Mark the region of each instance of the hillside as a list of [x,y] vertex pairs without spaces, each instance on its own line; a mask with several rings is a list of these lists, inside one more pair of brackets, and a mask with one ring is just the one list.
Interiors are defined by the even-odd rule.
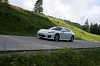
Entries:
[[41,28],[48,28],[52,26],[54,26],[54,25],[49,19],[44,16],[37,14],[36,13],[25,10],[23,10],[23,9],[16,6],[13,6],[8,4],[4,4],[0,3],[0,34],[5,34],[9,35],[7,34],[12,35],[23,35],[28,36],[26,35],[31,36],[36,36],[37,31]]
[[7,4],[0,3],[0,34],[11,35],[16,35],[31,36],[36,36],[37,31],[42,28],[44,28],[44,29],[52,27],[52,26],[61,25],[61,26],[69,28],[73,30],[73,32],[75,32],[76,37],[74,38],[79,39],[87,40],[96,41],[100,41],[100,36],[91,34],[84,31],[78,28],[64,22],[64,21],[56,19],[57,18],[51,18],[51,17],[39,14],[37,14],[37,13],[25,10],[19,7]]
[[82,29],[82,26],[80,24],[72,22],[68,20],[62,20],[69,24],[78,28]]

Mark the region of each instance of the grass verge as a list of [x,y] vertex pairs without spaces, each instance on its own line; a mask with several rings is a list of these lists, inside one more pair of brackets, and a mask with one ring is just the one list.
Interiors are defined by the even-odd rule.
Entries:
[[8,55],[4,54],[0,54],[0,66],[99,66],[100,64],[100,49],[83,50],[78,51],[70,49],[60,49],[62,50],[55,51],[48,53],[44,52],[36,53],[24,53],[26,52],[19,54],[16,53],[12,54],[6,54]]

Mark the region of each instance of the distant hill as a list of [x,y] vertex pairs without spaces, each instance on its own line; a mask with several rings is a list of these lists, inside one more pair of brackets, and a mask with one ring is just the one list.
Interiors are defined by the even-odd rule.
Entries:
[[61,26],[69,28],[75,32],[75,37],[76,39],[85,40],[96,41],[100,41],[100,36],[88,33],[82,30],[81,29],[74,26],[68,23],[65,23],[65,21],[54,18],[40,14],[38,14],[34,12],[28,11],[16,6],[8,4],[0,3],[0,34],[7,35],[14,35],[29,36],[35,36],[37,35],[37,31],[42,28],[45,29],[49,28],[53,26],[61,25]]
[[78,28],[82,29],[82,26],[80,24],[72,22],[68,20],[62,20],[65,22],[68,24],[69,24]]

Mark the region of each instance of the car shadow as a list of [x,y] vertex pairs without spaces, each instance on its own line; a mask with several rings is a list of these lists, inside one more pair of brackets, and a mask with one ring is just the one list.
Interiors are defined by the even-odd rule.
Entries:
[[63,40],[55,41],[51,39],[39,38],[38,39],[49,41],[58,42],[71,42],[67,40]]

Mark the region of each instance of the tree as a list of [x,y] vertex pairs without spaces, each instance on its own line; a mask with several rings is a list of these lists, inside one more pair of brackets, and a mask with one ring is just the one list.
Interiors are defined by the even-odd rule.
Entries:
[[9,3],[8,0],[3,0],[4,3]]
[[93,23],[91,23],[90,28],[90,33],[93,33]]
[[0,0],[1,3],[3,1],[1,0]]
[[100,35],[100,24],[94,23],[93,25],[91,22],[90,28],[90,32],[94,34]]
[[8,0],[0,0],[0,2],[7,3],[9,3]]
[[88,22],[88,18],[82,28],[84,30],[88,32],[90,32],[90,28]]
[[43,9],[42,4],[43,6],[43,0],[37,0],[35,4],[35,7],[33,8],[35,12],[39,13],[43,13]]
[[98,24],[96,22],[93,26],[93,32],[94,34],[98,34]]
[[100,23],[98,29],[98,33],[100,36]]

